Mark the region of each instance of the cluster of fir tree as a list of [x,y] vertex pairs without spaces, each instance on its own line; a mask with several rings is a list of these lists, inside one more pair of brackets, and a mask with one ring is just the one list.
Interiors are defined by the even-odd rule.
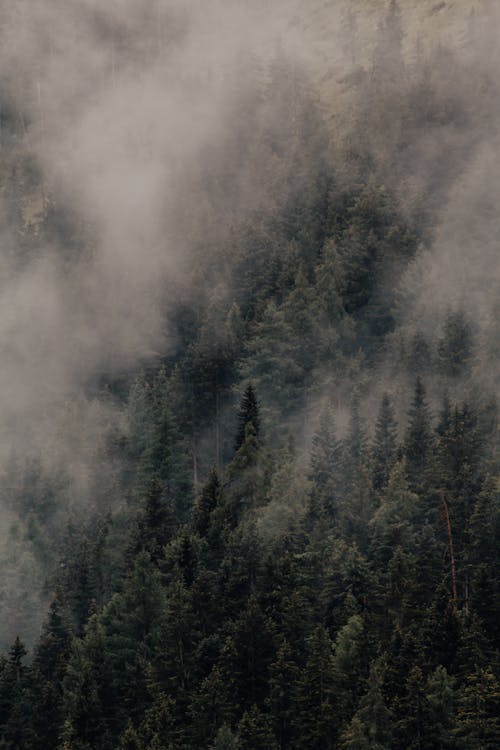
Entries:
[[[179,350],[165,361],[166,370],[136,381],[128,400],[129,435],[115,448],[125,461],[110,515],[69,527],[58,563],[50,616],[30,662],[18,640],[2,664],[0,721],[4,747],[119,748],[279,747],[304,748],[496,747],[498,741],[495,665],[498,495],[493,413],[468,404],[445,405],[435,431],[419,385],[400,446],[389,401],[383,401],[372,446],[355,403],[347,436],[337,441],[331,417],[325,414],[313,444],[310,469],[300,467],[292,441],[275,440],[284,421],[315,397],[324,377],[362,379],[394,328],[393,308],[398,278],[420,242],[432,236],[432,213],[463,164],[457,151],[443,149],[419,198],[403,211],[396,196],[419,152],[419,142],[445,126],[460,130],[459,149],[463,153],[472,118],[485,117],[486,98],[476,107],[477,68],[442,49],[411,67],[403,60],[401,17],[392,1],[370,63],[351,78],[359,102],[346,149],[334,147],[312,81],[279,54],[267,72],[265,85],[246,85],[233,105],[238,126],[207,163],[188,208],[194,236],[186,300],[177,299],[170,320],[178,332]],[[439,340],[428,342],[418,333],[405,345],[405,366],[454,385],[482,363],[464,313],[451,311]],[[49,201],[38,233],[67,254],[88,244],[89,227],[64,204]],[[36,494],[31,516],[39,563],[49,550],[44,515],[57,519],[57,495],[40,505],[40,492],[32,489],[20,499]],[[248,392],[235,448],[231,426],[235,387],[250,378],[256,385],[267,440],[260,436],[254,396]],[[253,163],[262,198],[254,214],[239,210],[237,174]],[[22,229],[26,261],[39,245],[41,237]],[[16,179],[6,193],[22,227]],[[17,138],[29,122],[13,110],[10,127]],[[211,473],[202,492],[193,493],[213,460],[225,469]],[[209,209],[193,216],[193,204],[209,192]],[[215,230],[222,215],[230,228],[223,240]],[[16,150],[10,164],[21,176],[25,170]],[[36,183],[36,164],[25,168]],[[462,94],[473,79],[469,98]]]
[[[404,211],[394,189],[380,185],[379,170],[359,148],[367,133],[353,133],[350,152],[335,145],[311,78],[279,53],[269,66],[263,84],[253,69],[245,67],[246,85],[234,103],[237,116],[234,130],[202,165],[189,207],[192,244],[186,258],[190,269],[181,291],[169,289],[173,302],[167,313],[167,329],[174,332],[178,347],[165,358],[171,403],[198,475],[203,476],[214,459],[219,465],[231,459],[234,392],[249,378],[256,384],[267,421],[279,425],[317,397],[327,379],[337,382],[362,378],[366,370],[380,355],[395,326],[394,309],[399,278],[430,230],[427,214]],[[26,466],[21,446],[18,459],[9,461],[5,502],[13,518],[11,537],[0,558],[6,574],[5,596],[0,601],[0,610],[5,620],[31,621],[36,632],[39,595],[34,593],[33,579],[39,581],[39,590],[58,564],[55,548],[60,539],[61,515],[70,515],[73,527],[83,522],[71,504],[71,476],[45,477],[36,460]],[[69,264],[91,253],[95,239],[91,222],[76,211],[69,195],[63,199],[44,183],[45,207],[35,225],[25,225],[23,209],[26,199],[44,180],[30,150],[25,153],[19,131],[12,131],[14,149],[4,142],[4,200],[16,246],[16,266],[23,268],[47,244]],[[476,346],[467,319],[461,311],[452,311],[441,340],[428,340],[419,331],[401,343],[404,365],[427,376],[439,371],[443,377],[461,378],[473,366]],[[137,437],[126,460],[133,460],[142,443],[140,415],[152,408],[141,385],[135,386],[128,407]],[[245,195],[238,197],[238,175],[252,165],[251,183],[259,185],[259,210],[247,212]],[[92,506],[115,506],[121,502],[121,488],[110,489],[100,475],[92,490]],[[399,37],[398,15],[389,15],[380,34]],[[415,83],[410,74],[403,82],[408,100],[413,102]],[[127,391],[127,375],[124,383],[111,385],[114,397]],[[415,129],[424,134],[433,113]],[[221,238],[219,230],[222,215],[228,228]],[[434,184],[427,191],[439,202]],[[151,402],[158,387],[146,391]],[[372,76],[367,74],[364,86],[370,89]],[[199,214],[192,206],[197,203],[205,209]],[[106,383],[106,373],[94,379]],[[383,96],[377,106],[386,107]]]
[[[132,533],[124,536],[120,514],[73,540],[72,567],[61,573],[50,613],[30,662],[19,638],[2,660],[0,678],[0,727],[2,747],[22,750],[54,748],[78,750],[194,750],[200,748],[351,750],[362,748],[396,749],[496,748],[500,739],[498,665],[498,553],[495,542],[499,518],[498,468],[491,423],[471,405],[444,403],[437,426],[433,426],[423,384],[418,380],[400,443],[390,397],[384,396],[370,441],[356,401],[353,405],[348,432],[337,439],[331,414],[326,410],[314,438],[306,477],[298,475],[293,445],[274,453],[266,446],[255,391],[249,385],[242,399],[233,458],[222,472],[213,467],[189,511],[189,468],[183,464],[183,443],[163,402],[156,398],[143,448],[137,453],[129,514],[136,518]],[[288,518],[285,527],[270,534],[259,521],[282,497],[300,493],[301,511]],[[106,568],[118,543],[124,544],[121,573]],[[444,499],[450,526],[441,512]]]

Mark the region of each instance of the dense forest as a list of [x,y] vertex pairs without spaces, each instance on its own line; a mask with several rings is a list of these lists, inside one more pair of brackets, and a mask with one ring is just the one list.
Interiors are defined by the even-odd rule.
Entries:
[[[298,39],[315,16],[309,3],[228,3],[128,2],[109,3],[12,0],[0,9],[0,330],[1,368],[0,533],[0,749],[11,750],[495,750],[500,746],[498,539],[500,512],[498,413],[500,323],[498,229],[499,144],[498,11],[491,3],[460,4],[446,35],[416,32],[403,1],[321,4],[329,22],[325,56]],[[434,25],[449,3],[429,4],[428,30]],[[287,32],[275,39],[284,18]]]

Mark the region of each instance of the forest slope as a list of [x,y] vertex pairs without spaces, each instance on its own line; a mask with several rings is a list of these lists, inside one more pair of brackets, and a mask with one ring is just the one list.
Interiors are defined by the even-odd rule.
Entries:
[[20,0],[1,11],[2,61],[0,80],[2,265],[0,333],[1,492],[2,636],[5,654],[0,661],[0,746],[14,750],[274,750],[492,749],[499,746],[498,595],[499,457],[497,407],[499,372],[498,139],[497,12],[490,4],[434,3],[319,3],[219,4],[212,14],[201,4],[121,2],[104,7],[89,0],[71,6],[54,0],[28,5]]

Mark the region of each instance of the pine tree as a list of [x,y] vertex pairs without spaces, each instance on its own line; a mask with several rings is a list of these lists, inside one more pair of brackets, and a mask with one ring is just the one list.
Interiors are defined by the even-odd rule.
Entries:
[[209,530],[211,523],[212,515],[221,504],[221,485],[217,470],[214,466],[210,472],[208,479],[202,490],[194,511],[196,532],[201,536],[205,536]]
[[449,398],[446,393],[443,398],[441,410],[439,416],[439,421],[436,429],[437,435],[441,438],[447,433],[450,428],[451,424],[452,412],[452,406]]
[[408,484],[405,478],[405,470],[404,461],[395,465],[390,477],[388,485],[381,499],[381,503],[370,522],[370,557],[380,566],[384,569],[398,545],[408,552],[415,547],[417,540],[417,522],[420,504],[418,496],[409,490]]
[[126,729],[121,736],[116,750],[144,750],[144,745],[141,741],[137,732],[134,728],[132,723],[130,721]]
[[437,588],[434,595],[434,599],[426,615],[422,636],[422,642],[431,663],[443,666],[451,675],[454,671],[460,634],[460,621],[449,587],[441,583]]
[[432,367],[432,356],[431,349],[427,340],[421,331],[417,331],[413,336],[409,344],[405,359],[408,372],[417,374],[420,376],[431,373]]
[[233,640],[236,651],[236,660],[233,666],[234,676],[236,681],[239,707],[249,710],[253,704],[262,706],[266,697],[269,674],[269,669],[275,654],[274,647],[273,624],[265,614],[256,598],[251,596],[234,627]]
[[361,699],[357,710],[348,726],[341,735],[341,750],[389,750],[392,746],[392,730],[393,718],[385,703],[383,692],[383,672],[381,663],[375,662],[371,666],[368,681],[368,690]]
[[250,710],[245,712],[241,720],[238,725],[238,746],[239,750],[278,750],[278,745],[272,729],[270,717],[264,713],[254,704]]
[[413,617],[412,606],[417,578],[415,568],[415,562],[413,556],[405,551],[401,546],[397,546],[387,565],[386,581],[383,599],[387,618],[394,628],[404,628]]
[[33,750],[44,750],[48,747],[56,746],[63,726],[63,701],[62,684],[67,663],[69,656],[72,637],[64,616],[64,611],[56,596],[50,606],[49,617],[42,630],[41,636],[36,648],[30,684],[31,703],[32,703]]
[[191,734],[196,747],[202,747],[216,735],[216,741],[222,741],[222,736],[227,735],[229,730],[229,726],[234,718],[235,713],[234,696],[231,691],[234,687],[233,680],[226,680],[220,668],[216,663],[194,694],[189,707],[189,714],[191,718]]
[[493,750],[498,747],[500,740],[500,687],[497,679],[490,668],[479,668],[466,676],[465,683],[458,695],[458,720],[457,735],[467,748],[471,750]]
[[229,525],[235,527],[245,515],[252,516],[256,509],[265,502],[269,484],[271,466],[268,453],[264,451],[251,422],[246,422],[245,440],[237,451],[227,471],[227,482],[225,496]]
[[296,701],[297,708],[294,719],[293,728],[297,747],[306,747],[312,750],[333,750],[335,743],[335,672],[333,654],[333,645],[326,629],[318,624],[307,642],[307,660],[298,683]]
[[173,410],[172,386],[163,369],[150,383],[145,379],[137,382],[131,395],[130,434],[129,440],[130,460],[135,467],[135,475],[131,482],[131,494],[134,504],[142,502],[154,483],[161,487],[161,491],[168,497],[179,518],[185,520],[189,512],[192,494],[191,469],[186,441],[179,429]]
[[28,703],[29,694],[27,690],[30,676],[28,668],[24,663],[24,659],[27,654],[24,644],[18,635],[10,648],[8,660],[4,660],[0,668],[0,744],[11,750],[19,748],[23,750],[27,748],[31,732],[30,722],[33,709],[32,703]]
[[395,727],[398,746],[408,748],[408,750],[423,750],[425,739],[424,735],[425,729],[425,682],[422,670],[417,664],[411,670],[406,681],[405,690],[399,703],[399,718]]
[[[267,437],[279,423],[283,416],[293,414],[302,402],[304,381],[309,373],[304,371],[303,363],[298,359],[296,338],[285,316],[283,309],[277,306],[275,299],[270,299],[258,321],[254,322],[252,335],[246,347],[246,354],[241,365],[241,374],[244,380],[252,380],[258,393],[266,397],[261,409],[266,417]],[[236,445],[243,436],[240,423],[238,427],[238,437]]]
[[275,727],[279,750],[284,750],[289,746],[292,735],[292,727],[295,709],[294,699],[297,689],[299,674],[299,669],[292,656],[292,650],[285,640],[278,650],[276,660],[270,665],[269,674],[269,696],[267,702],[269,706]]
[[17,683],[21,682],[24,671],[23,659],[27,654],[26,648],[20,638],[17,636],[10,650],[9,659],[9,663],[15,676],[15,679]]
[[145,552],[155,561],[161,559],[164,553],[164,548],[172,537],[177,525],[171,496],[166,492],[162,483],[158,478],[152,478],[144,500],[144,508],[138,522],[137,537],[135,548],[135,552]]
[[408,482],[411,490],[420,493],[428,489],[436,480],[433,476],[433,469],[432,454],[434,444],[429,409],[427,405],[425,389],[421,379],[417,377],[413,401],[409,413],[409,419],[404,446]]
[[352,404],[348,430],[342,445],[342,456],[344,487],[344,491],[353,492],[361,470],[366,459],[366,446],[367,440],[365,431],[359,408],[359,399],[355,397]]
[[84,641],[74,641],[63,683],[63,694],[65,722],[62,739],[67,741],[70,747],[83,748],[91,747],[100,750],[105,747],[110,738],[110,716],[116,710],[112,685],[112,676],[105,641],[105,631],[97,616],[93,615],[86,625]]
[[174,748],[177,743],[182,743],[186,738],[187,733],[184,726],[179,726],[179,719],[176,700],[159,688],[152,679],[149,684],[150,696],[150,702],[146,709],[138,732],[144,739],[144,744],[147,750],[161,750]]
[[367,674],[366,651],[366,640],[365,625],[362,617],[358,614],[353,614],[338,632],[335,641],[333,666],[334,674],[335,714],[337,719],[343,726],[352,718],[353,710],[357,704],[363,691]]
[[477,499],[467,527],[468,544],[466,549],[467,569],[466,573],[470,588],[470,602],[473,609],[480,617],[484,623],[491,638],[495,642],[500,635],[500,612],[498,590],[500,559],[498,541],[500,530],[500,494],[498,482],[491,477],[487,477]]
[[455,702],[455,680],[451,677],[443,666],[439,666],[428,676],[425,691],[425,721],[424,726],[425,750],[454,750],[456,746],[456,741],[454,737],[456,729]]
[[232,732],[229,726],[223,725],[218,732],[214,742],[211,746],[210,750],[241,750],[236,736]]
[[158,651],[161,640],[161,630],[165,622],[165,592],[161,584],[160,574],[147,552],[142,552],[137,557],[132,568],[124,582],[122,591],[115,594],[98,619],[96,632],[100,633],[105,656],[100,658],[113,675],[113,688],[116,692],[113,701],[112,709],[107,707],[107,718],[124,721],[125,717],[137,724],[149,700],[148,677],[148,670],[153,657]]
[[327,519],[331,522],[335,519],[338,513],[338,495],[340,482],[341,456],[341,447],[335,435],[333,416],[330,409],[325,409],[321,414],[318,429],[313,437],[311,450],[310,469],[310,477],[312,484],[309,501],[308,516],[309,525],[313,525]]
[[466,373],[471,363],[473,352],[473,333],[471,324],[468,322],[463,311],[453,312],[449,311],[444,324],[443,334],[438,343],[438,352],[441,370],[447,377],[456,378]]
[[235,442],[235,451],[238,451],[245,442],[248,434],[253,434],[258,441],[260,430],[260,425],[259,408],[255,392],[251,383],[249,383],[243,395],[238,416],[238,429]]
[[397,427],[393,408],[388,395],[384,394],[381,403],[375,427],[375,432],[372,451],[373,470],[372,468],[373,486],[375,490],[382,490],[387,484],[393,466],[396,459],[397,437]]

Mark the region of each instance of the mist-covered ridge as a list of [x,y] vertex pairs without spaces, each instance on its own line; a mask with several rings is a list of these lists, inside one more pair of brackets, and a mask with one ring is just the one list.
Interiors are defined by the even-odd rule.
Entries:
[[106,0],[9,0],[0,7],[0,669],[0,747],[10,750],[323,750],[492,750],[499,745],[498,621],[500,252],[499,7],[491,1],[331,0]]

